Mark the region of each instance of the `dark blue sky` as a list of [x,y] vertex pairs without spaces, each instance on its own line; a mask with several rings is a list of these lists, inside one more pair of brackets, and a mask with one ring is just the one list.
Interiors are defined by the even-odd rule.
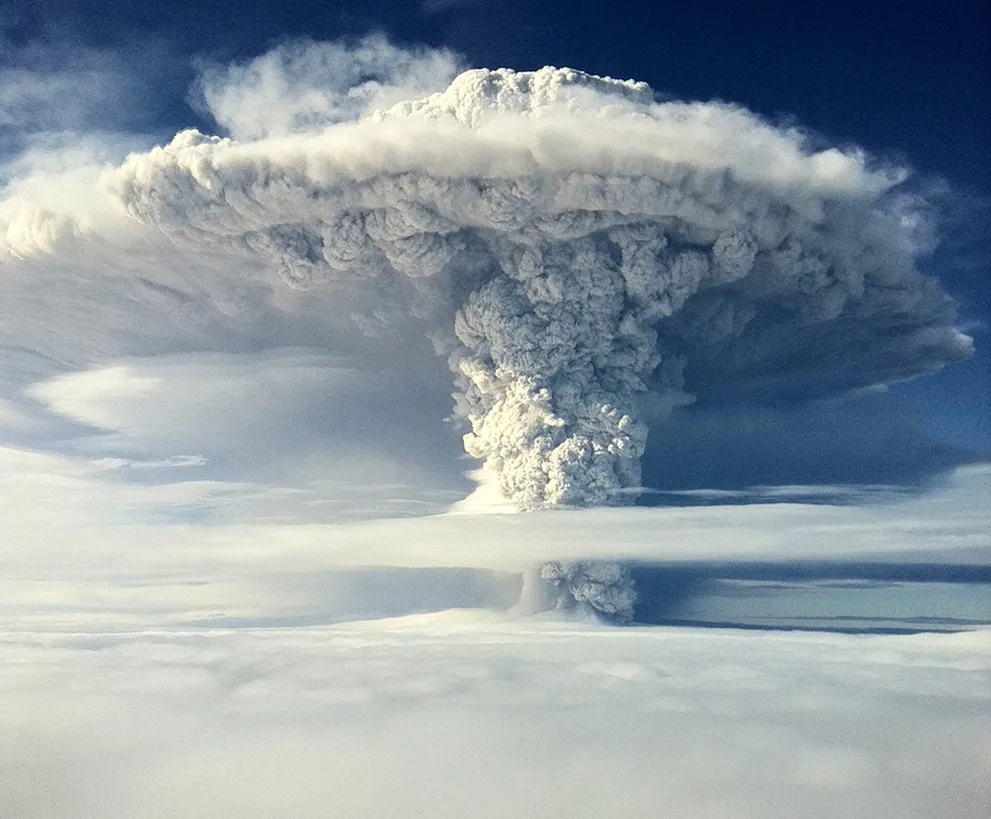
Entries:
[[182,0],[165,4],[142,4],[124,0],[16,0],[0,4],[0,21],[8,45],[65,42],[123,51],[139,61],[145,53],[161,67],[155,93],[134,129],[164,133],[199,122],[184,101],[194,58],[236,59],[255,55],[286,38],[334,39],[382,30],[399,43],[447,46],[463,54],[470,65],[524,69],[550,64],[567,65],[594,73],[648,81],[659,93],[680,97],[735,101],[775,120],[794,121],[822,135],[831,144],[858,144],[883,160],[893,160],[914,168],[919,188],[947,187],[938,206],[944,215],[943,248],[922,264],[959,300],[965,324],[977,339],[976,360],[893,390],[914,404],[930,429],[950,441],[991,453],[991,355],[987,352],[991,296],[987,279],[991,247],[987,229],[991,208],[991,40],[986,1],[954,0],[937,4],[898,5],[887,2],[772,4],[729,3],[700,0],[690,3],[621,3],[586,0],[533,2],[526,0],[380,0],[277,3]]

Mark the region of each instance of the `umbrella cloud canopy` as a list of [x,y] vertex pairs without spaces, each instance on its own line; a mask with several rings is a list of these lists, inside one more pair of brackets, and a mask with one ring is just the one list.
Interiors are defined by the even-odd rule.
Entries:
[[661,436],[665,416],[677,405],[823,396],[926,374],[969,355],[971,340],[955,329],[955,305],[913,263],[930,239],[924,205],[898,193],[901,171],[873,167],[857,152],[813,148],[799,131],[774,127],[737,106],[656,101],[649,86],[548,67],[536,72],[471,70],[458,75],[445,91],[335,123],[270,134],[255,125],[242,142],[184,130],[165,146],[131,157],[110,175],[110,185],[133,218],[157,228],[183,248],[245,258],[245,269],[267,268],[315,304],[353,303],[352,318],[369,334],[419,325],[455,373],[455,415],[466,422],[465,449],[496,475],[503,493],[521,509],[623,502],[638,485],[649,422]]

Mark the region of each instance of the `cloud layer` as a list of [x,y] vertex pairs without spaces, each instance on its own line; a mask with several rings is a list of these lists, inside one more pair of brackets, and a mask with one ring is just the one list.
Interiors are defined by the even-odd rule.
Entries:
[[129,816],[234,819],[333,812],[338,817],[441,817],[572,816],[582,819],[616,814],[641,819],[664,813],[692,818],[761,819],[900,816],[921,819],[939,815],[978,819],[986,806],[988,634],[863,637],[646,629],[622,632],[549,623],[508,624],[488,617],[447,616],[309,629],[204,627],[174,632],[138,629],[114,633],[3,632],[0,734],[17,742],[0,742],[1,808],[14,819],[40,819],[61,814],[113,819]]

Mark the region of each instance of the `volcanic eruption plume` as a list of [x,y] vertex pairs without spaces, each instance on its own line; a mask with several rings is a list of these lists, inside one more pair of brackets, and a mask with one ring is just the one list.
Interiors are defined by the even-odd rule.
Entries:
[[914,268],[918,224],[893,190],[902,179],[896,171],[869,169],[863,156],[834,149],[813,152],[797,131],[776,129],[740,108],[718,104],[656,102],[649,86],[548,67],[535,72],[469,70],[456,78],[447,90],[329,127],[242,142],[184,131],[163,148],[129,158],[113,181],[130,214],[185,245],[258,256],[293,288],[309,288],[315,299],[332,299],[335,291],[368,291],[374,309],[356,318],[367,326],[414,315],[450,360],[456,383],[456,415],[468,423],[464,448],[497,475],[503,492],[522,509],[618,502],[639,485],[639,460],[646,444],[645,406],[656,423],[669,408],[695,399],[825,394],[911,377],[968,355],[970,341],[954,329],[954,304]]
[[[465,424],[464,446],[519,509],[626,503],[636,495],[648,428],[662,436],[664,417],[681,404],[819,397],[909,378],[969,356],[972,340],[955,329],[955,306],[914,264],[930,239],[925,203],[903,192],[904,171],[876,166],[858,151],[820,148],[795,128],[779,128],[732,104],[659,101],[645,83],[596,77],[569,69],[464,71],[442,92],[427,94],[431,81],[454,65],[442,55],[408,53],[368,40],[362,67],[342,48],[304,47],[302,63],[287,51],[203,80],[206,103],[233,136],[222,138],[187,129],[170,142],[103,172],[101,184],[139,225],[115,229],[131,249],[164,237],[203,271],[157,281],[153,264],[135,264],[145,294],[186,305],[207,294],[268,290],[267,271],[276,274],[311,318],[343,309],[364,333],[383,335],[418,328],[449,361],[454,375],[454,416]],[[44,212],[0,213],[0,250],[29,266],[31,257],[86,238],[109,205],[81,220]],[[617,567],[580,563],[545,566],[544,582],[621,619],[632,611],[629,573]],[[287,88],[291,83],[326,81],[330,90]],[[90,242],[112,258],[113,244],[104,237]],[[231,314],[222,296],[216,312]],[[272,104],[259,104],[260,87]]]

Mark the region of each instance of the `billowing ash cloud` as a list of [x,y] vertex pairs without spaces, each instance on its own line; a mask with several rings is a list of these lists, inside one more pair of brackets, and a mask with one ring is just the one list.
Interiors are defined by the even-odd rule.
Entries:
[[[110,180],[130,214],[184,246],[259,261],[318,303],[342,297],[364,306],[354,317],[368,332],[387,332],[391,323],[417,321],[449,358],[456,378],[456,415],[470,426],[464,448],[497,474],[502,489],[521,509],[622,502],[639,484],[648,421],[657,426],[674,406],[690,402],[825,395],[916,376],[968,356],[971,340],[954,329],[954,304],[915,269],[913,258],[927,241],[924,211],[896,191],[901,173],[872,169],[860,154],[810,149],[800,132],[772,127],[743,109],[720,104],[657,103],[646,84],[593,77],[573,70],[547,68],[531,73],[479,70],[464,72],[444,91],[364,116],[356,121],[242,142],[185,131],[164,147],[130,158]],[[578,564],[561,568],[559,583],[611,585]]]
[[544,565],[540,572],[541,580],[556,590],[558,597],[557,608],[569,608],[575,605],[585,605],[611,621],[626,623],[633,620],[637,595],[631,571],[623,564],[611,562],[591,562],[587,561],[561,562],[554,561]]
[[462,68],[456,55],[445,50],[429,49],[410,50],[395,46],[382,35],[369,35],[355,43],[296,41],[285,43],[265,54],[242,64],[204,66],[194,95],[233,138],[246,139],[284,135],[356,119],[368,111],[428,93],[450,82]]

